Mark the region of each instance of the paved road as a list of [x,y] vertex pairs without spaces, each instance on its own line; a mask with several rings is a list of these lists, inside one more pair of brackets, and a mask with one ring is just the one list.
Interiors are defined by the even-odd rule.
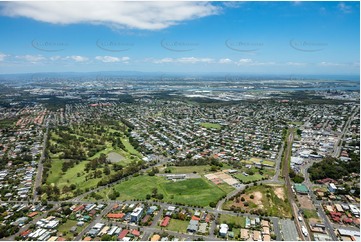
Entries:
[[43,148],[41,156],[38,163],[38,168],[37,173],[35,178],[35,182],[33,188],[33,202],[37,202],[38,200],[38,196],[36,192],[36,188],[41,186],[42,182],[43,168],[43,162],[45,158],[45,153],[47,142],[49,127],[49,122],[47,119],[46,127],[46,131],[43,138]]
[[108,206],[104,209],[102,211],[89,225],[85,228],[76,236],[75,241],[79,241],[82,240],[83,236],[97,223],[101,221],[102,217],[109,212],[112,208],[113,204],[108,204]]
[[351,122],[356,114],[359,107],[357,104],[356,106],[354,106],[351,112],[352,112],[351,116],[349,118],[346,122],[342,131],[339,136],[339,141],[341,142],[335,143],[333,155],[332,156],[337,158],[338,157],[339,157],[341,152],[343,139],[344,136],[347,132],[350,126]]
[[279,222],[280,224],[279,218],[270,218],[272,222],[273,226],[273,230],[274,230],[276,236],[276,240],[279,241],[283,240],[282,239],[281,231],[280,226]]

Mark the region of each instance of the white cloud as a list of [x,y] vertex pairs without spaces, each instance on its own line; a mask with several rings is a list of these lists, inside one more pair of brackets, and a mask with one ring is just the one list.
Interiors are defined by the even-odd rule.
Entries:
[[351,6],[347,5],[343,2],[342,2],[337,5],[339,9],[340,10],[344,13],[351,13],[352,11],[352,10]]
[[13,17],[25,17],[44,22],[55,24],[75,24],[80,23],[103,24],[115,28],[145,29],[146,30],[160,30],[180,23],[180,22],[217,14],[220,12],[220,8],[206,2],[175,1],[163,2],[130,2],[106,1],[88,2],[82,1],[74,2],[66,1],[52,2],[48,1],[46,2],[43,1],[39,2],[8,2],[3,4],[0,14]]
[[287,62],[286,65],[293,66],[302,66],[306,65],[306,63],[296,62]]
[[101,61],[105,63],[109,63],[122,62],[126,63],[131,59],[128,57],[122,57],[122,58],[110,56],[96,56],[95,59]]
[[253,62],[252,59],[242,58],[244,59],[240,59],[237,63],[239,65],[248,64]]
[[41,61],[46,60],[46,58],[40,55],[25,55],[21,56],[15,56],[15,58],[26,61],[32,63],[37,63]]
[[65,59],[69,59],[73,60],[77,62],[84,62],[89,60],[88,58],[83,56],[79,56],[73,55],[74,56],[69,56],[65,57]]
[[49,58],[51,61],[55,61],[60,60],[63,58],[60,56],[52,56]]
[[244,59],[241,59],[237,62],[235,63],[239,66],[266,66],[275,65],[278,63],[274,62],[263,62],[255,61],[251,59],[246,58],[242,58]]
[[215,59],[211,58],[188,57],[187,57],[184,57],[180,58],[171,58],[155,59],[153,58],[145,59],[146,62],[149,62],[157,64],[170,63],[192,64],[202,63],[215,64],[234,64],[240,66],[258,66],[262,65],[264,66],[271,65],[275,65],[278,63],[274,62],[261,62],[246,58],[241,59],[237,61],[234,61],[228,58]]
[[8,55],[4,54],[0,52],[0,61],[4,61],[5,59]]
[[151,61],[154,63],[159,64],[166,63],[170,63],[174,62],[174,59],[172,58],[163,58],[158,60],[156,59]]
[[221,3],[223,4],[223,5],[228,8],[239,8],[244,4],[247,2],[232,1],[226,1]]
[[320,62],[319,65],[324,66],[344,66],[344,64],[339,63],[325,62]]
[[219,60],[220,65],[221,64],[226,64],[234,62],[231,60],[232,59],[227,58],[223,58]]
[[205,63],[212,63],[215,61],[211,58],[205,58],[187,57],[184,57],[180,58],[171,58],[153,59],[149,59],[146,61],[150,61],[156,64],[171,63],[181,63],[186,64]]
[[213,62],[213,59],[209,58],[202,58],[188,57],[185,57],[177,59],[177,62],[184,63],[198,63],[200,62],[205,63],[209,63]]

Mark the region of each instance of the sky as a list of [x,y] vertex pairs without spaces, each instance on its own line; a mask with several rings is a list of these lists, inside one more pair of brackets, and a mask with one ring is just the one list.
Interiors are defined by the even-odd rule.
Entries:
[[275,74],[298,75],[302,74],[359,75],[360,69],[360,9],[359,2],[304,2],[300,1],[286,2],[136,2],[23,2],[0,2],[0,73],[68,72],[116,71],[170,72],[179,73],[205,73],[224,72],[244,74]]

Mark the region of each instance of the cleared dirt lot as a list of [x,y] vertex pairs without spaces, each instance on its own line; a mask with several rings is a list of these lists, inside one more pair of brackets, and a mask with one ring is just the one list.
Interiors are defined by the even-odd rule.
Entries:
[[301,209],[313,209],[311,210],[315,209],[315,208],[311,200],[308,196],[309,195],[297,195],[298,200],[300,204]]

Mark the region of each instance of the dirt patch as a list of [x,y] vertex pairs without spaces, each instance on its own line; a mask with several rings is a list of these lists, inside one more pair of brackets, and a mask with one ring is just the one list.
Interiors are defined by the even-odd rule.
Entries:
[[280,199],[284,201],[285,199],[285,195],[283,187],[278,187],[276,188],[275,188],[274,192],[276,196]]
[[258,192],[255,192],[253,193],[254,199],[253,198],[254,203],[260,207],[261,208],[263,208],[262,201],[262,197],[263,197],[262,193],[257,191]]
[[309,218],[308,221],[310,224],[316,224],[321,222],[321,219],[311,218]]
[[124,158],[123,156],[115,152],[111,152],[107,155],[107,159],[111,160],[110,161],[110,162],[115,163],[123,160]]
[[304,209],[316,210],[315,209],[315,208],[311,200],[308,196],[309,195],[297,195],[298,200],[300,204],[300,207]]

